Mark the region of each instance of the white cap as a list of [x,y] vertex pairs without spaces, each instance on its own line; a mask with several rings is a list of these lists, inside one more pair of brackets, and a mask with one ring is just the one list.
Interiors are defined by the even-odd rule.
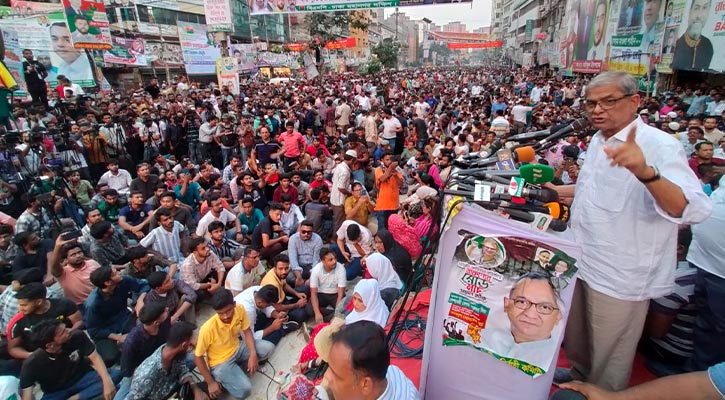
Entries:
[[669,111],[671,112],[668,112],[667,116],[671,118],[675,118],[677,117],[677,113],[673,111]]
[[679,131],[680,127],[680,124],[676,122],[670,122],[668,125],[669,129],[673,131]]
[[347,150],[345,153],[346,156],[351,156],[349,157],[357,158],[357,152],[354,150]]

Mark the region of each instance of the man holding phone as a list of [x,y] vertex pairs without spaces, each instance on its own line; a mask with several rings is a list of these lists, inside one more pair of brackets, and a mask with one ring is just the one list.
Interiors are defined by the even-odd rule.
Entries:
[[386,151],[383,156],[381,165],[375,171],[375,183],[378,190],[378,195],[375,207],[378,229],[387,229],[387,220],[390,215],[397,213],[399,206],[399,186],[403,181],[403,177],[398,169],[399,163],[393,160],[392,152]]

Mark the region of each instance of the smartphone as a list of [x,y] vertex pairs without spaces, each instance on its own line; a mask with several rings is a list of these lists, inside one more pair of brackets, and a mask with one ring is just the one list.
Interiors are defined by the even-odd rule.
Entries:
[[74,239],[79,238],[82,236],[82,232],[78,229],[75,229],[65,232],[61,235],[63,240],[66,241]]

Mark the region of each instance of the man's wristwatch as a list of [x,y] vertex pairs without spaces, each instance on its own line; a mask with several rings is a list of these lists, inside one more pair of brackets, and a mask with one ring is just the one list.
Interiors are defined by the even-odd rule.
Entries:
[[657,167],[653,166],[654,165],[649,165],[649,169],[650,168],[654,171],[654,175],[651,177],[646,179],[638,178],[637,178],[641,183],[646,184],[659,180],[661,177],[660,173]]

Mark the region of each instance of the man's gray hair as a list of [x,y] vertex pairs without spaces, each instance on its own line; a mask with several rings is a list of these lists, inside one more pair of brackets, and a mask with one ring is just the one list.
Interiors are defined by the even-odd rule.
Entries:
[[511,289],[509,293],[509,298],[513,300],[513,295],[515,290],[525,281],[543,281],[547,283],[556,304],[562,314],[564,313],[564,309],[565,305],[558,292],[552,283],[548,275],[548,274],[540,272],[529,272],[519,277],[514,284]]
[[615,85],[624,95],[632,95],[638,93],[638,85],[635,79],[628,73],[620,71],[608,71],[610,72],[605,72],[598,75],[589,82],[586,86],[586,90],[592,89],[598,87]]

